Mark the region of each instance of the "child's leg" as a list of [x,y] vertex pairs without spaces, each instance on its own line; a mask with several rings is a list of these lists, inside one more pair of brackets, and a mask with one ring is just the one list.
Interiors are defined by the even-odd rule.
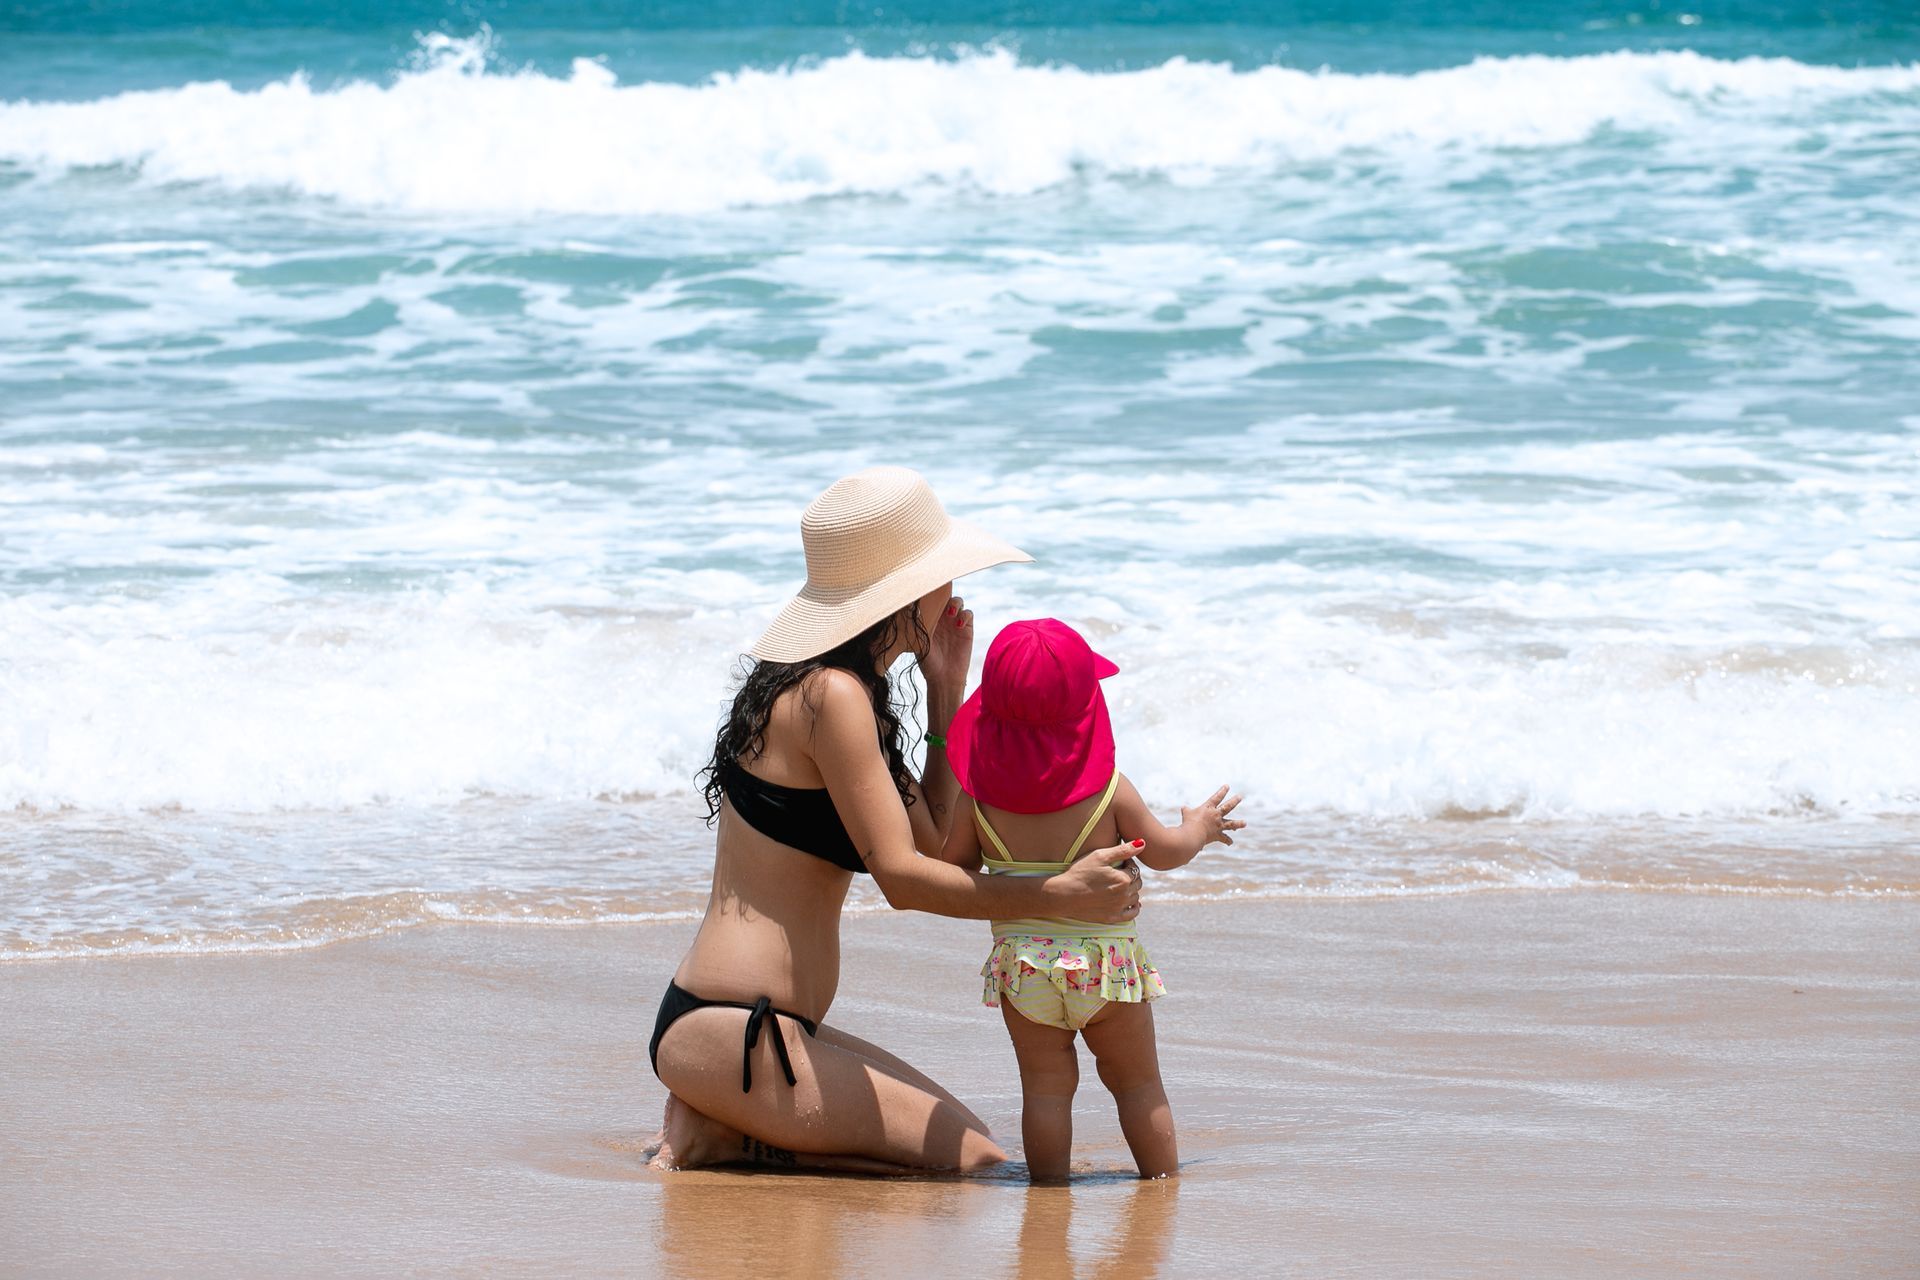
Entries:
[[1177,1147],[1172,1116],[1159,1071],[1151,1005],[1144,1001],[1136,1003],[1113,1002],[1088,1022],[1081,1032],[1096,1059],[1100,1078],[1116,1100],[1121,1127],[1142,1177],[1162,1177],[1178,1171]]
[[1078,1081],[1078,1062],[1073,1031],[1032,1022],[1014,1009],[1012,1000],[1002,997],[1001,1008],[1015,1050],[1021,1076],[1023,1095],[1022,1134],[1031,1181],[1065,1180],[1068,1173],[1072,1134],[1072,1102]]

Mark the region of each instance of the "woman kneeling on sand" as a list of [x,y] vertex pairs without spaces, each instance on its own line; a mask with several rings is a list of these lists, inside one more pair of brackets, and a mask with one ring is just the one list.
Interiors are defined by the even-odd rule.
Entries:
[[[963,918],[1066,917],[1114,923],[1138,913],[1139,876],[1124,845],[1098,850],[1049,879],[990,877],[919,855],[939,852],[959,794],[941,736],[962,702],[973,640],[972,614],[951,591],[954,577],[1030,556],[945,512],[921,476],[900,468],[874,468],[835,483],[808,508],[802,522],[808,582],[751,649],[754,660],[720,733],[704,784],[718,833],[712,890],[703,923],[663,999],[650,1050],[655,1072],[670,1091],[656,1165],[668,1167],[741,1162],[878,1172],[984,1168],[1006,1158],[983,1122],[947,1091],[898,1057],[824,1023],[839,979],[839,923],[853,874],[870,873],[892,906]],[[887,674],[899,656],[914,654],[927,685],[929,733],[925,776],[913,779]]]

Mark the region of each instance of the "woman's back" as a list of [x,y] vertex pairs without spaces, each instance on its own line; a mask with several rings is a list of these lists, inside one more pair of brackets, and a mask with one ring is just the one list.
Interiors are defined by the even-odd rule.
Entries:
[[[776,1004],[817,1020],[824,1015],[836,992],[839,974],[839,924],[852,873],[825,857],[812,855],[753,826],[736,810],[731,792],[720,811],[713,880],[705,920],[674,981],[718,999],[753,1000],[764,993]],[[760,753],[751,760],[735,762],[745,777],[735,776],[732,786],[758,792],[756,782],[818,802],[826,797],[824,780],[806,749],[808,716],[801,687],[782,693],[770,717]]]

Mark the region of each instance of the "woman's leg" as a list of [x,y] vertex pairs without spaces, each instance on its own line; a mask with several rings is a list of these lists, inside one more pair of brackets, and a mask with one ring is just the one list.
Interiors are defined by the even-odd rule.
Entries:
[[921,1169],[854,1156],[806,1154],[773,1147],[698,1112],[669,1092],[660,1131],[647,1151],[649,1167],[665,1170],[725,1165],[756,1165],[772,1168],[891,1175],[925,1173]]
[[[659,1045],[658,1073],[670,1092],[698,1116],[682,1120],[681,1145],[675,1146],[673,1106],[669,1106],[666,1162],[678,1164],[747,1162],[877,1172],[941,1170],[974,1171],[1004,1161],[1005,1155],[964,1108],[900,1076],[875,1059],[842,1047],[831,1039],[813,1037],[788,1019],[769,1016],[752,1056],[753,1088],[741,1092],[741,1058],[747,1011],[703,1007],[674,1021]],[[771,1035],[782,1035],[798,1082],[789,1086],[771,1044]]]
[[1136,1003],[1113,1002],[1087,1023],[1081,1033],[1094,1054],[1100,1078],[1116,1100],[1122,1130],[1142,1177],[1163,1177],[1179,1170],[1174,1124],[1159,1070],[1151,1005],[1144,1001]]
[[1068,1175],[1072,1138],[1072,1103],[1078,1080],[1078,1061],[1073,1031],[1032,1022],[1014,1008],[1012,1000],[1003,995],[1000,1007],[1018,1059],[1023,1095],[1022,1132],[1026,1159],[1031,1181],[1064,1181]]
[[818,1027],[817,1039],[869,1059],[897,1077],[917,1086],[956,1107],[968,1118],[970,1125],[984,1135],[991,1136],[990,1128],[963,1103],[937,1082],[908,1063],[880,1047],[827,1024]]

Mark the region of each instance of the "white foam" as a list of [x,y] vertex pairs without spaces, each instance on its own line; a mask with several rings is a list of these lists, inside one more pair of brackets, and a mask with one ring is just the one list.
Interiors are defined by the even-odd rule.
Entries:
[[160,255],[202,255],[215,247],[212,242],[201,240],[162,240],[157,241],[108,242],[76,247],[67,251],[77,256],[88,257],[142,257]]
[[[1221,781],[1246,789],[1264,812],[1323,810],[1373,818],[1498,811],[1526,816],[1729,815],[1795,812],[1920,814],[1920,655],[1903,642],[1810,646],[1666,643],[1641,629],[1503,615],[1477,630],[1474,610],[1347,610],[1234,591],[1214,602],[1138,566],[1097,597],[1045,573],[993,587],[999,618],[1055,612],[1078,620],[1125,669],[1110,686],[1124,766],[1160,801],[1199,796]],[[686,794],[706,754],[726,690],[727,664],[774,601],[765,586],[709,568],[684,578],[655,571],[620,596],[587,582],[462,587],[389,599],[317,597],[270,578],[227,575],[194,592],[85,604],[24,597],[0,602],[0,701],[9,711],[0,741],[0,806],[246,811],[451,802],[474,793],[572,800],[603,794]],[[1528,635],[1558,635],[1558,650],[1527,643]]]
[[1846,656],[1727,652],[1688,654],[1641,643],[1576,644],[1566,656],[1549,658],[1299,616],[1264,625],[1264,647],[1250,634],[1210,638],[1203,652],[1190,655],[1172,633],[1148,649],[1128,635],[1111,645],[1128,676],[1114,683],[1124,763],[1166,794],[1198,795],[1227,781],[1281,810],[1325,810],[1375,818],[1500,813],[1524,817],[1743,816],[1811,811],[1871,814],[1920,812],[1920,661],[1896,650],[1885,665],[1857,663],[1850,678]]
[[233,811],[339,807],[383,801],[438,803],[482,793],[579,798],[606,792],[684,790],[708,749],[722,688],[665,677],[686,645],[705,643],[724,653],[734,637],[702,636],[678,619],[585,609],[582,617],[500,604],[478,586],[390,602],[302,600],[266,581],[233,575],[188,598],[161,602],[125,599],[91,605],[12,600],[0,606],[5,634],[24,642],[0,663],[0,703],[9,709],[0,749],[0,803],[115,810],[168,806]]
[[[1836,137],[1915,120],[1920,67],[1836,68],[1776,59],[1718,60],[1690,52],[1514,57],[1407,75],[1313,73],[1273,66],[1244,71],[1176,58],[1149,70],[1106,72],[1022,64],[1005,49],[954,56],[877,58],[855,53],[809,65],[723,74],[702,85],[622,84],[600,63],[578,59],[566,78],[488,71],[485,43],[435,37],[416,66],[384,85],[362,82],[318,89],[301,75],[248,92],[215,81],[84,102],[0,104],[0,157],[49,173],[105,165],[137,169],[146,180],[282,190],[369,206],[436,212],[565,210],[601,213],[688,213],[852,194],[902,194],[935,185],[998,195],[1026,194],[1088,175],[1159,175],[1187,183],[1360,151],[1388,153],[1398,165],[1457,175],[1462,153],[1572,145],[1609,126],[1704,146],[1716,138],[1778,150],[1817,127]],[[1863,103],[1864,122],[1833,119],[1833,107]]]

